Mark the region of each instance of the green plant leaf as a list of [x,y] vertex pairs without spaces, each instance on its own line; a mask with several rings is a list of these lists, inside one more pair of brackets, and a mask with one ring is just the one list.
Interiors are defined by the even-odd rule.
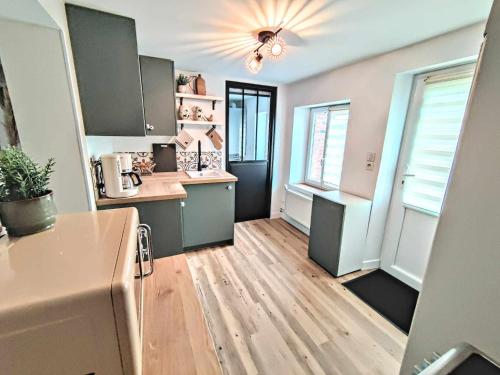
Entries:
[[38,197],[47,193],[50,177],[54,170],[55,161],[51,157],[43,167],[39,165],[20,149],[16,147],[8,147],[0,151],[0,201],[10,201],[30,199]]

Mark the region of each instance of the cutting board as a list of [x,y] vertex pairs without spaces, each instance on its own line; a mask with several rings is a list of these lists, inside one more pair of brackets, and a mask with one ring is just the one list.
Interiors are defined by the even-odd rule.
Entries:
[[154,161],[156,165],[154,169],[155,172],[173,172],[177,171],[176,150],[176,145],[173,143],[161,143],[157,144],[153,144],[153,155]]

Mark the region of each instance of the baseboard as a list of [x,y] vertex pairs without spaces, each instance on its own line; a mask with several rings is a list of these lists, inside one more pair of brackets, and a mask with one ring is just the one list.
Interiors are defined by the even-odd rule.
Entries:
[[270,218],[273,219],[281,218],[282,216],[281,217],[281,212],[279,211],[274,211],[276,212],[271,212]]
[[380,259],[374,259],[370,260],[364,260],[362,264],[362,269],[364,270],[378,268],[380,267]]
[[420,279],[408,272],[395,265],[393,265],[388,268],[389,269],[385,269],[385,271],[406,284],[410,286],[418,291],[421,291],[422,284],[422,280]]
[[286,214],[282,212],[281,216],[283,219],[296,228],[308,236],[309,236],[310,233],[309,228],[306,227],[295,220]]

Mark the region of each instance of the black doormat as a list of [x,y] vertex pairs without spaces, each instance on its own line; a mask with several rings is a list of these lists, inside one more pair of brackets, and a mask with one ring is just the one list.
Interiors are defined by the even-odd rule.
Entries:
[[500,375],[500,369],[495,365],[490,362],[486,359],[479,355],[474,353],[470,356],[460,365],[451,372],[450,375],[475,375],[479,374],[484,375]]
[[408,335],[411,324],[419,292],[392,276],[379,269],[377,270],[344,283],[343,285]]

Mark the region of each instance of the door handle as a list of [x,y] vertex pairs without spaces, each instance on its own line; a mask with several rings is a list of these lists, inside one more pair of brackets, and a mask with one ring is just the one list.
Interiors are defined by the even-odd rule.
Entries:
[[[154,260],[152,240],[152,235],[150,226],[146,224],[140,224],[139,227],[139,231],[146,234],[145,239],[146,237],[146,249],[141,249],[141,259],[142,261],[143,252],[144,252],[148,255],[148,259],[150,266],[150,270],[142,275],[144,277],[150,276],[154,271]],[[142,240],[141,243],[142,245]]]
[[405,173],[403,174],[402,175],[401,184],[404,185],[406,178],[410,177],[414,177],[417,175],[409,173]]
[[154,126],[148,123],[146,124],[146,128],[149,132],[150,131],[154,130]]

